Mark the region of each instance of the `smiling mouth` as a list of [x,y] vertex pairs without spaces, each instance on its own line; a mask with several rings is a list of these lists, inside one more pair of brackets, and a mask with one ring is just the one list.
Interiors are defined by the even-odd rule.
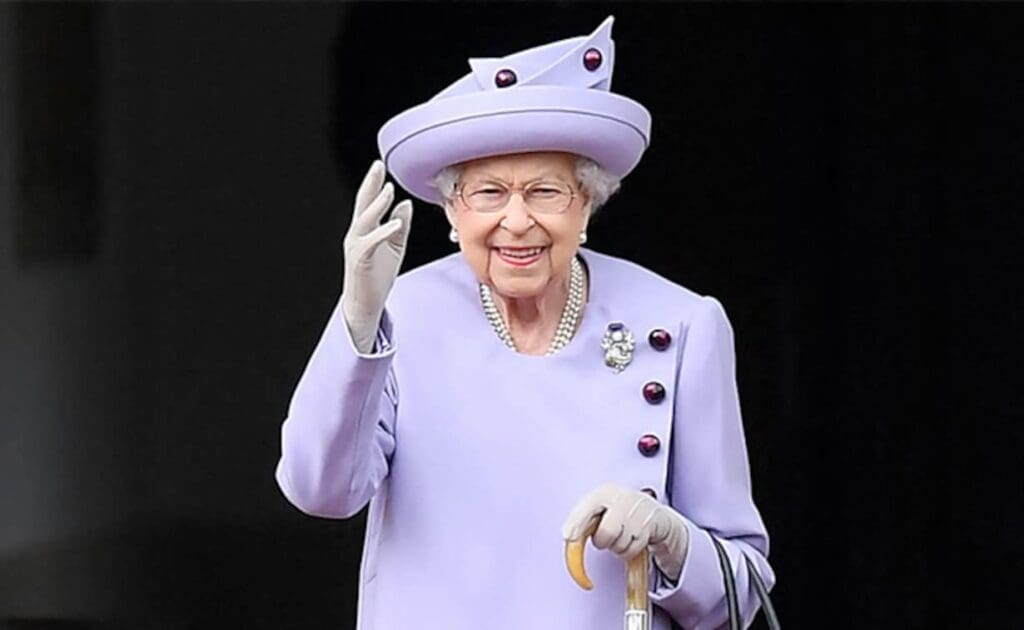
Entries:
[[500,258],[507,263],[517,266],[525,266],[533,263],[540,259],[547,247],[498,247],[494,248]]

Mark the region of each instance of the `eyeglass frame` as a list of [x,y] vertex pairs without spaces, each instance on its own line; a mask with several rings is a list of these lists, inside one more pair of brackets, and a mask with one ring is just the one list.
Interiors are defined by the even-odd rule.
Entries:
[[[530,186],[539,185],[551,182],[533,182],[521,186],[509,187],[496,181],[491,183],[502,186],[509,195],[505,203],[492,210],[486,210],[482,211],[474,208],[467,202],[463,194],[466,183],[459,183],[455,186],[456,195],[459,199],[469,210],[483,214],[495,214],[507,207],[512,198],[512,194],[518,192],[523,200],[524,205],[528,208],[535,211],[535,209],[530,205],[525,193]],[[557,182],[563,184],[569,188],[570,196],[569,200],[563,209],[556,212],[540,212],[540,214],[553,215],[557,215],[564,214],[573,204],[577,195],[575,187],[563,181]]]

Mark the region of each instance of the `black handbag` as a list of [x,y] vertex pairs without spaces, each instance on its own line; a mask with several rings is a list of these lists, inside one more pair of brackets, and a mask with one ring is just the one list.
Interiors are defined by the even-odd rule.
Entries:
[[[729,630],[741,630],[741,620],[734,576],[729,559],[722,544],[715,536],[710,536],[718,554],[720,566],[724,577],[724,582],[729,615]],[[749,574],[761,603],[767,623],[772,630],[780,630],[781,628],[778,618],[772,605],[766,585],[757,568],[746,554],[741,552],[745,560]]]

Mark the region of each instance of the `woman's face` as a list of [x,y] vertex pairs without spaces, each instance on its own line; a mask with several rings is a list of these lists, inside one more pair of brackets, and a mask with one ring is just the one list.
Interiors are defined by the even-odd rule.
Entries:
[[466,190],[473,190],[490,183],[497,189],[514,189],[520,193],[525,188],[548,183],[568,185],[575,194],[570,205],[562,213],[543,213],[532,210],[525,202],[523,194],[511,193],[504,207],[492,212],[480,212],[469,208],[458,194],[446,206],[446,214],[458,232],[460,248],[479,280],[490,285],[503,297],[514,299],[537,297],[553,284],[568,279],[571,261],[577,251],[580,233],[585,229],[591,209],[590,201],[580,189],[575,176],[576,156],[558,152],[538,152],[504,155],[474,160],[463,164],[459,184]]

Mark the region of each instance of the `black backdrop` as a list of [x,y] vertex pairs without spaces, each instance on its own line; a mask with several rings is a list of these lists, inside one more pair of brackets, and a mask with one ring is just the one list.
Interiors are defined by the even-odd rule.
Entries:
[[[608,13],[616,15],[617,60],[613,88],[646,104],[654,116],[652,148],[589,230],[593,248],[630,259],[724,303],[737,335],[738,375],[757,499],[772,537],[776,606],[790,628],[1024,628],[1012,577],[1022,564],[1019,348],[1024,81],[1021,74],[1023,11],[1008,5],[761,5],[583,4],[562,2],[485,4],[0,5],[0,117],[3,345],[0,588],[0,627],[62,627],[56,619],[77,619],[97,628],[352,628],[363,522],[312,520],[289,507],[272,482],[280,426],[290,393],[340,289],[340,240],[347,225],[352,188],[376,153],[375,132],[388,117],[427,98],[465,72],[468,56],[492,56],[592,30]],[[419,203],[406,266],[413,267],[451,250],[441,213]]]

